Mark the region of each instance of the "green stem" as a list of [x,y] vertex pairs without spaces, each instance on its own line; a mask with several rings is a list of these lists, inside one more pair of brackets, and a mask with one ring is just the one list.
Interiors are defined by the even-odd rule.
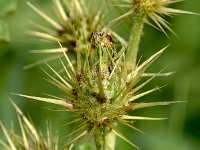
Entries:
[[141,37],[144,24],[144,22],[145,16],[141,14],[135,14],[135,16],[133,18],[133,24],[131,33],[129,41],[128,48],[126,54],[126,61],[127,71],[130,72],[136,65],[137,55],[139,47],[139,45]]
[[104,129],[100,128],[102,129],[97,130],[95,134],[95,138],[96,146],[97,150],[115,150],[115,141],[116,135],[114,133],[110,132],[110,128],[102,128]]

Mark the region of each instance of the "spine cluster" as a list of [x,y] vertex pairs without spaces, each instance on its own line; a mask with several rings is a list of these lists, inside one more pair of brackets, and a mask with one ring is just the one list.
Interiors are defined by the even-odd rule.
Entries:
[[[100,9],[91,13],[87,5],[87,0],[70,0],[68,1],[54,0],[54,5],[60,21],[49,16],[28,1],[28,5],[42,18],[49,23],[52,28],[46,27],[33,22],[32,23],[39,31],[30,31],[29,33],[44,40],[59,43],[60,47],[55,49],[39,50],[33,50],[32,53],[50,53],[55,55],[55,60],[58,52],[63,59],[59,59],[60,65],[55,69],[48,65],[50,71],[44,71],[48,78],[47,81],[52,85],[60,89],[65,94],[45,97],[33,96],[22,94],[14,94],[25,98],[54,104],[63,107],[66,111],[74,113],[78,117],[68,124],[74,123],[79,124],[68,136],[71,137],[65,144],[61,146],[56,142],[52,142],[48,128],[47,130],[48,140],[43,139],[41,135],[24,115],[14,102],[13,104],[18,114],[21,130],[21,134],[17,135],[13,133],[9,133],[2,124],[0,124],[7,139],[8,144],[0,140],[0,144],[5,148],[15,150],[19,149],[32,150],[32,149],[45,150],[71,149],[77,144],[80,139],[94,139],[97,150],[115,150],[115,140],[116,136],[123,139],[137,149],[140,149],[122,134],[117,128],[117,124],[122,124],[137,131],[143,132],[135,127],[132,121],[143,120],[161,120],[167,118],[155,118],[143,116],[137,116],[129,115],[133,110],[149,107],[167,105],[178,102],[137,102],[138,99],[160,89],[160,87],[155,87],[149,90],[141,92],[141,89],[154,79],[159,73],[152,74],[147,80],[142,80],[147,68],[163,53],[167,46],[156,53],[143,62],[136,65],[140,41],[145,23],[149,24],[159,29],[167,35],[165,29],[169,30],[174,33],[169,24],[163,17],[180,13],[194,14],[190,12],[174,9],[169,6],[182,0],[123,0],[122,4],[116,4],[115,0],[111,1],[120,9],[127,8],[129,10],[109,23],[113,23],[126,17],[130,17],[132,27],[128,42],[121,37],[115,32],[108,28],[103,19],[104,13]],[[40,63],[36,63],[26,66],[26,69],[37,65]],[[63,69],[61,73],[58,69]],[[21,138],[11,138],[16,136]]]

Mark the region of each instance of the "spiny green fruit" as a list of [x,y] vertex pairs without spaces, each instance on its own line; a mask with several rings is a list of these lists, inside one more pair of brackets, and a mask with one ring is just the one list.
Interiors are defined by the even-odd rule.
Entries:
[[134,110],[149,107],[160,105],[168,105],[175,102],[154,102],[146,103],[136,102],[137,99],[159,89],[159,87],[156,87],[150,90],[140,93],[139,90],[152,80],[156,75],[142,83],[139,82],[145,71],[150,65],[163,52],[165,48],[153,55],[144,62],[135,68],[129,73],[127,70],[125,63],[125,54],[126,50],[123,46],[119,49],[117,49],[115,43],[112,42],[112,38],[110,33],[106,31],[92,33],[91,42],[95,47],[95,55],[90,44],[86,50],[86,54],[82,54],[77,50],[77,56],[76,65],[74,66],[63,49],[63,53],[67,62],[67,66],[61,59],[61,64],[65,71],[65,75],[60,75],[58,72],[48,65],[50,69],[57,77],[51,75],[45,71],[45,72],[49,77],[48,81],[52,84],[59,88],[65,93],[64,97],[55,96],[54,98],[48,98],[16,94],[23,97],[55,104],[62,106],[68,111],[76,113],[79,117],[72,122],[81,122],[78,128],[70,134],[73,138],[69,141],[67,145],[71,144],[81,137],[94,137],[95,139],[97,148],[101,149],[105,148],[106,144],[105,140],[101,141],[110,133],[113,133],[134,146],[137,147],[118,131],[116,125],[117,123],[121,123],[136,130],[141,131],[128,122],[131,120],[161,120],[166,118],[155,118],[139,116],[129,116],[128,113]]

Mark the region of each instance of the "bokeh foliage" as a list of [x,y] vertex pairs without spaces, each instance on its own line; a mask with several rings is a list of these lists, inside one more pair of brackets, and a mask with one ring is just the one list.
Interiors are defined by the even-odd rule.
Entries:
[[[157,85],[168,85],[162,91],[154,93],[143,98],[143,101],[156,100],[162,101],[167,100],[187,100],[187,104],[178,104],[169,107],[149,108],[144,111],[133,112],[141,115],[163,117],[168,116],[168,120],[156,122],[149,122],[145,121],[136,123],[137,126],[148,134],[144,135],[121,126],[120,129],[125,131],[124,133],[142,149],[147,150],[198,150],[200,146],[200,91],[199,93],[200,86],[199,82],[200,70],[200,45],[199,41],[200,35],[200,17],[188,15],[175,16],[175,19],[168,18],[173,26],[172,29],[178,34],[178,38],[170,34],[170,39],[158,31],[146,25],[140,46],[139,55],[143,61],[152,54],[171,42],[171,45],[159,59],[150,67],[149,72],[157,72],[166,67],[165,71],[176,71],[175,75],[168,77],[160,77],[153,81],[147,88],[155,87]],[[0,43],[0,120],[9,128],[12,120],[16,125],[16,118],[15,111],[8,99],[8,95],[12,97],[26,114],[30,115],[35,125],[42,130],[45,126],[46,119],[50,119],[52,123],[52,130],[59,128],[63,141],[67,140],[63,137],[73,128],[67,128],[59,125],[66,123],[71,118],[65,113],[50,112],[45,108],[52,106],[41,103],[32,101],[26,101],[22,98],[11,95],[12,92],[17,93],[25,93],[28,95],[42,95],[41,91],[55,94],[60,92],[56,88],[52,88],[44,79],[44,74],[39,67],[45,68],[44,65],[26,70],[21,69],[24,66],[47,56],[32,55],[27,52],[31,49],[54,48],[59,46],[57,44],[53,45],[42,43],[26,34],[27,30],[32,29],[27,20],[40,20],[36,14],[27,6],[23,0],[18,1],[18,9],[15,15],[3,18],[8,24],[12,41],[9,43]],[[200,1],[194,0],[188,0],[175,6],[175,7],[195,12],[199,12]],[[125,23],[124,23],[113,29],[127,39],[129,32],[129,26]],[[45,1],[34,0],[34,3],[46,10],[51,9],[51,2],[47,0]],[[117,144],[117,149],[133,149],[131,146],[118,139]],[[112,10],[108,17],[117,16],[116,12]],[[55,61],[49,64],[56,66],[57,62]],[[0,7],[5,8],[5,6],[0,3]],[[2,135],[0,130],[0,136]]]

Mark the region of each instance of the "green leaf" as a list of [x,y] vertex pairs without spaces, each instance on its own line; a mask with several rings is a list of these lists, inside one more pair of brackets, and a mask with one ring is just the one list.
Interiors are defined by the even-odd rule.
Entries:
[[11,14],[12,14],[16,11],[17,7],[17,0],[0,0],[0,16],[5,16]]
[[90,145],[92,144],[84,143],[86,144],[83,144],[79,146],[76,148],[74,149],[77,150],[95,150],[94,146]]
[[10,37],[9,30],[7,23],[3,20],[0,20],[0,42],[9,42],[10,41]]

